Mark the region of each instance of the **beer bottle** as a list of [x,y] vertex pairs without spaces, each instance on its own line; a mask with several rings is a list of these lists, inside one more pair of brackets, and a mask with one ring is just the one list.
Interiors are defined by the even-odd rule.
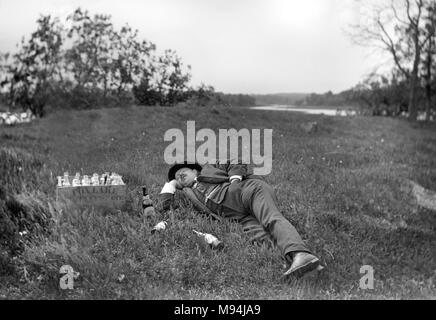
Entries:
[[155,215],[154,206],[153,208],[153,203],[147,191],[147,190],[146,186],[142,186],[142,211],[144,216],[146,217],[150,217]]
[[90,180],[88,176],[89,175],[84,175],[81,183],[83,187],[84,186],[90,186]]
[[100,177],[99,184],[101,185],[105,185],[106,175],[104,172]]
[[154,234],[156,232],[160,232],[165,230],[168,224],[167,221],[161,221],[152,228],[151,233]]
[[93,173],[92,177],[91,178],[91,185],[98,186],[99,184],[99,175],[97,173]]
[[68,172],[64,172],[63,182],[63,186],[70,187],[71,185],[70,183],[69,176]]
[[75,187],[80,186],[81,184],[80,177],[80,173],[77,172],[72,182],[72,186]]
[[56,186],[61,187],[63,186],[63,177],[59,176],[57,176],[58,181],[58,185]]
[[211,234],[199,232],[195,230],[193,230],[193,232],[203,239],[204,242],[209,245],[212,249],[215,249],[219,250],[223,248],[224,246],[224,244],[217,238]]

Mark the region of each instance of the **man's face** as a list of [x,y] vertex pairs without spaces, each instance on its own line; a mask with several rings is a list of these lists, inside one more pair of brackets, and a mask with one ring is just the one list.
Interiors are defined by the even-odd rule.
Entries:
[[198,171],[194,169],[186,168],[181,168],[176,172],[175,177],[179,185],[183,187],[191,187],[193,186],[195,182],[195,178],[197,177]]

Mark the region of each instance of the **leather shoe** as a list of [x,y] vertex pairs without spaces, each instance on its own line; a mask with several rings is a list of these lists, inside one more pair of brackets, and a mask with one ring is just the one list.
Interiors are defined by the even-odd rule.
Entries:
[[293,275],[299,277],[306,273],[314,270],[320,268],[320,260],[315,256],[309,253],[305,252],[299,252],[294,255],[292,264],[290,268],[284,273],[284,277],[285,276]]

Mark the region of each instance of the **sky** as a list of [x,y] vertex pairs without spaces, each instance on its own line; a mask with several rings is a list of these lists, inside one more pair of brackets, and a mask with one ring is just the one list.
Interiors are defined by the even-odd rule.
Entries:
[[51,14],[63,20],[78,7],[88,10],[91,14],[99,13],[110,14],[114,23],[118,28],[127,23],[133,28],[138,30],[141,37],[154,43],[159,51],[174,49],[185,64],[191,65],[192,85],[206,84],[211,85],[218,91],[229,93],[263,94],[289,92],[311,93],[337,92],[351,88],[372,71],[377,62],[377,57],[367,49],[353,45],[343,30],[351,23],[355,23],[359,17],[359,6],[357,0],[0,0],[0,52],[13,52],[23,36],[28,37],[36,27],[36,20],[40,14]]

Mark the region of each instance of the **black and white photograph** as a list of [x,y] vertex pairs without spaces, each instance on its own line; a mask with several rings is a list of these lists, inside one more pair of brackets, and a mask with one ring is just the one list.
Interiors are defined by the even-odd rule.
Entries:
[[436,0],[13,0],[0,0],[0,300],[154,300],[150,306],[169,318],[266,317],[273,308],[267,302],[280,301],[287,311],[294,300],[436,300]]

